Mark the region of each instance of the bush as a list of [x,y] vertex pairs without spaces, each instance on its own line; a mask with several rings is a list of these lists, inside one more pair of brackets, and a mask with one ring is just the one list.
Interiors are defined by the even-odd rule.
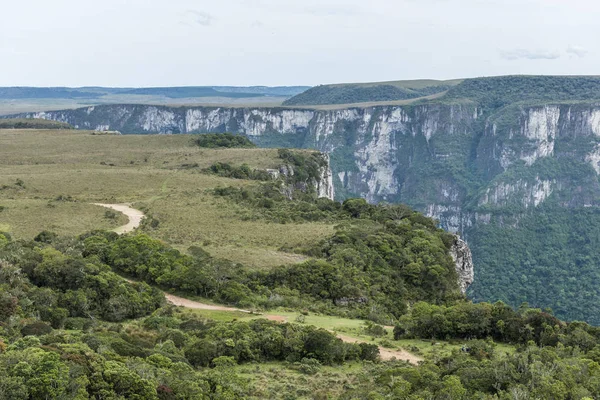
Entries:
[[34,239],[34,241],[41,243],[51,244],[52,242],[58,238],[58,236],[56,233],[48,231],[43,231],[37,235]]
[[48,334],[52,332],[52,327],[48,324],[41,321],[37,321],[30,324],[25,325],[21,330],[21,334],[24,336],[42,336]]
[[246,136],[236,135],[229,133],[223,133],[221,134],[204,134],[198,135],[194,140],[194,144],[203,148],[255,148],[256,146]]
[[319,372],[321,368],[321,364],[318,360],[311,358],[303,358],[301,361],[295,364],[296,368],[303,373],[309,375],[313,375]]
[[365,326],[363,329],[366,334],[371,336],[378,337],[383,337],[387,335],[387,333],[384,327],[380,325],[372,323],[373,322],[367,321],[365,322]]

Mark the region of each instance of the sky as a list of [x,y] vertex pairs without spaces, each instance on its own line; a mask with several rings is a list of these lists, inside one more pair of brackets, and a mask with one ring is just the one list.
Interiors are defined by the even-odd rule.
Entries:
[[238,86],[265,85],[309,85],[413,79],[448,79],[513,74],[600,75],[600,24],[596,21],[600,11],[600,2],[591,0],[199,0],[1,0],[0,45],[0,86],[102,86],[125,87],[227,85]]

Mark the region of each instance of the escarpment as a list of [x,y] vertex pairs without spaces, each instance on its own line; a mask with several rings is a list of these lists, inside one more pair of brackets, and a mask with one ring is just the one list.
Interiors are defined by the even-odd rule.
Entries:
[[[95,106],[80,109],[21,115],[69,123],[79,129],[116,130],[126,133],[184,133],[233,132],[246,135],[259,146],[310,148],[329,154],[331,170],[324,171],[318,183],[318,195],[331,198],[335,186],[335,198],[363,197],[370,202],[405,203],[438,220],[442,228],[460,235],[472,250],[476,278],[466,293],[475,300],[502,300],[517,307],[524,301],[535,307],[551,307],[560,318],[600,322],[600,313],[591,312],[591,304],[600,304],[600,275],[596,272],[600,263],[600,239],[596,228],[600,226],[600,102],[594,101],[594,91],[584,91],[585,96],[578,100],[576,91],[558,90],[550,78],[536,79],[540,87],[527,86],[527,78],[506,78],[496,87],[493,80],[458,85],[440,100],[409,105],[393,105],[336,109],[191,107],[167,107],[140,105]],[[465,272],[464,282],[471,280],[471,272]],[[556,85],[564,84],[563,80],[556,78]]]

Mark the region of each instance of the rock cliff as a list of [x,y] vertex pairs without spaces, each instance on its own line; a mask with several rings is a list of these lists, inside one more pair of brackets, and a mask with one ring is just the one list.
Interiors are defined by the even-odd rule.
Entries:
[[[559,277],[547,272],[532,278],[531,259],[542,265],[551,265],[544,254],[533,254],[525,248],[516,253],[508,243],[503,251],[515,256],[512,262],[486,258],[491,246],[501,246],[491,238],[515,230],[540,232],[545,227],[529,221],[544,221],[565,209],[570,213],[596,210],[600,205],[600,104],[593,101],[522,102],[492,107],[482,102],[452,100],[402,106],[383,106],[326,110],[287,108],[260,108],[170,107],[123,105],[87,107],[83,109],[20,115],[66,122],[80,129],[117,130],[126,133],[192,133],[229,131],[247,135],[258,145],[269,147],[315,148],[330,155],[332,171],[324,171],[319,188],[319,195],[331,198],[334,185],[336,199],[358,196],[373,202],[403,202],[439,220],[442,228],[459,234],[471,245],[476,266],[475,280],[468,292],[475,300],[503,300],[514,305],[527,301],[536,306],[553,306],[562,318],[574,317],[591,320],[584,313],[565,315],[553,301],[556,296],[552,285],[572,278],[580,282],[591,275],[577,275],[582,267],[574,267]],[[563,236],[556,235],[545,245],[551,248],[568,246]],[[587,256],[593,249],[573,254],[578,263],[589,263]],[[500,283],[517,288],[509,293],[500,289]],[[504,282],[509,274],[518,275],[519,281]],[[466,267],[463,289],[472,278]],[[593,235],[586,231],[582,235],[594,244]],[[596,299],[600,302],[600,291],[591,288]],[[600,212],[589,217],[600,222]],[[588,280],[600,284],[600,278]]]
[[[248,108],[167,107],[130,105],[98,106],[73,110],[28,114],[23,116],[66,122],[80,129],[115,130],[127,133],[162,133],[235,132],[247,135],[259,145],[315,148],[330,155],[332,170],[325,172],[319,191],[322,196],[331,197],[331,182],[337,189],[337,199],[359,195],[371,202],[405,202],[439,220],[444,229],[462,234],[468,241],[471,228],[479,223],[489,223],[494,219],[492,210],[513,205],[524,209],[537,208],[555,193],[566,207],[586,207],[600,205],[600,186],[596,177],[600,172],[600,104],[525,106],[508,107],[491,116],[483,116],[483,110],[473,104],[428,104],[413,106],[389,106],[323,111],[276,108]],[[587,185],[581,188],[580,183],[548,171],[549,164],[567,159],[580,167],[590,166]]]
[[459,286],[463,294],[466,293],[467,289],[474,281],[474,266],[471,251],[466,242],[459,238],[461,237],[456,236],[456,239],[452,247],[450,252],[456,266],[456,270],[459,278]]

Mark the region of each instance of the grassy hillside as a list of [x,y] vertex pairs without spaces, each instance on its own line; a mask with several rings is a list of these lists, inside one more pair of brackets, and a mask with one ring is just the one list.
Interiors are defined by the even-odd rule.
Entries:
[[323,85],[312,88],[285,101],[282,105],[289,106],[305,106],[351,104],[362,103],[385,102],[417,99],[441,93],[447,90],[451,87],[461,82],[460,80],[446,81],[424,80],[416,80],[414,81],[397,81],[370,83],[363,83]]
[[[95,136],[83,131],[27,131],[5,130],[0,132],[0,206],[4,207],[0,215],[0,227],[18,238],[32,238],[42,230],[50,230],[62,234],[78,234],[96,228],[116,227],[121,222],[105,218],[103,209],[89,204],[94,202],[115,203],[129,202],[141,207],[159,223],[151,233],[183,250],[190,246],[204,244],[210,253],[259,267],[279,265],[302,260],[300,256],[279,251],[282,247],[293,248],[315,242],[333,233],[333,223],[302,223],[292,230],[266,221],[242,220],[243,210],[228,205],[226,200],[214,197],[209,191],[214,188],[232,185],[244,186],[257,182],[226,178],[200,172],[217,162],[239,165],[247,164],[252,168],[272,168],[281,163],[276,150],[258,149],[207,149],[193,145],[192,135],[157,136]],[[285,229],[291,234],[282,234]]]
[[[73,398],[190,399],[330,398],[353,399],[500,399],[521,398],[590,399],[600,390],[600,329],[580,322],[563,323],[545,311],[524,306],[515,311],[501,302],[472,304],[458,293],[453,262],[447,250],[455,238],[436,227],[434,221],[402,205],[370,205],[358,198],[341,203],[316,198],[305,183],[317,174],[325,159],[315,152],[226,147],[247,144],[233,136],[216,137],[168,136],[103,136],[81,131],[0,130],[0,398],[19,399]],[[149,215],[140,232],[124,235],[94,229],[110,229],[124,221],[90,202],[132,202]],[[285,181],[286,191],[259,171],[284,162],[295,170]],[[231,308],[195,309],[189,304],[198,297],[269,313],[264,315]],[[188,309],[167,305],[162,289],[185,296]],[[410,364],[388,355],[411,352]],[[311,257],[303,263],[292,257]]]
[[515,75],[483,78],[467,79],[448,90],[443,99],[452,100],[467,99],[475,102],[489,109],[499,108],[514,103],[582,101],[600,100],[600,76],[519,76]]
[[0,119],[0,129],[63,129],[61,130],[70,129],[74,129],[68,124],[59,122],[40,119]]

